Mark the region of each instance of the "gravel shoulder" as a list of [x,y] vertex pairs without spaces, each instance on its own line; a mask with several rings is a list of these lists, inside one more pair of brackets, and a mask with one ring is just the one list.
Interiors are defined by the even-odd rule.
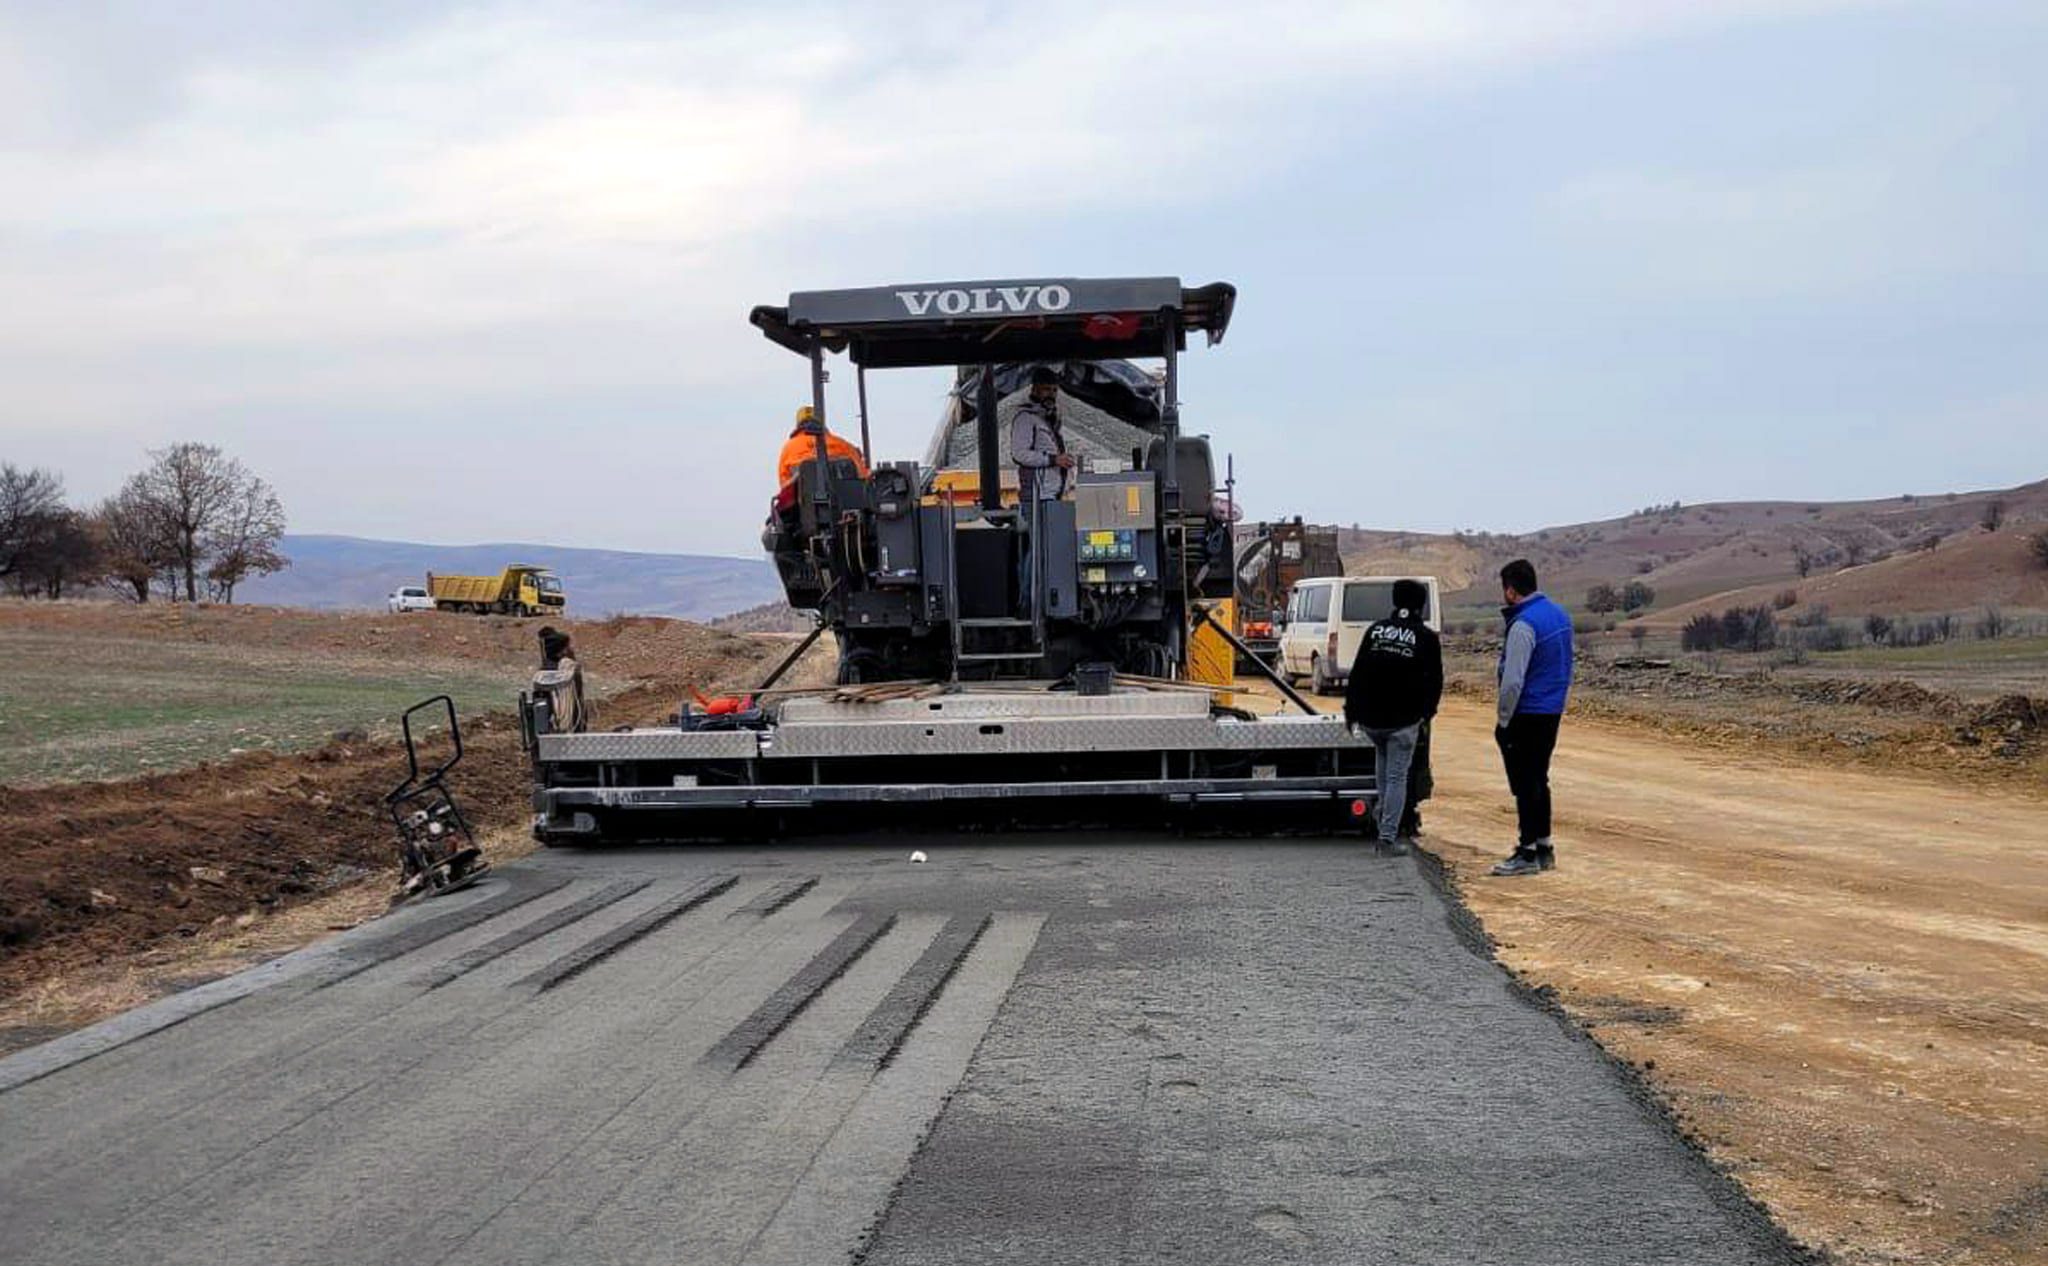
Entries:
[[1693,1136],[1799,1237],[1854,1263],[2048,1261],[2048,875],[2042,871],[2048,800],[2011,779],[2002,787],[1789,753],[1769,741],[1705,743],[1610,717],[1568,718],[1555,766],[1561,868],[1534,881],[1491,881],[1483,870],[1512,844],[1512,816],[1483,701],[1453,697],[1438,722],[1437,797],[1429,806],[1429,839],[1510,969],[1555,998],[1609,1050],[1638,1067]]

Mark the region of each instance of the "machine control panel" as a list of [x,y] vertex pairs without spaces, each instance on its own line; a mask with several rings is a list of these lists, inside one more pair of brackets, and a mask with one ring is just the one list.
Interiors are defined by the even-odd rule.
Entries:
[[1137,533],[1131,529],[1111,529],[1107,530],[1083,530],[1078,533],[1079,558],[1084,563],[1116,561],[1135,561],[1137,557]]
[[1135,593],[1159,584],[1158,527],[1155,476],[1148,471],[1083,475],[1074,492],[1074,535],[1080,585],[1086,590],[1114,593]]

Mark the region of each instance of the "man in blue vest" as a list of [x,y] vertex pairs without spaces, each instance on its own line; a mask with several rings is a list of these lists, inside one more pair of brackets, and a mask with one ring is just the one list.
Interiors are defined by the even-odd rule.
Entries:
[[1496,738],[1518,810],[1518,846],[1510,856],[1492,868],[1494,876],[1535,875],[1556,864],[1551,832],[1552,806],[1548,772],[1572,678],[1573,645],[1570,615],[1540,592],[1533,564],[1518,558],[1501,570],[1506,634],[1499,665],[1499,690]]

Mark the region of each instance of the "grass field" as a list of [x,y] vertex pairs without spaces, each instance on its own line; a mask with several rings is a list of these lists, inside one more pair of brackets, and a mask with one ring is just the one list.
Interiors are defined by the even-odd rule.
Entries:
[[25,630],[0,630],[0,655],[14,668],[0,678],[0,784],[20,786],[120,777],[179,768],[253,749],[285,751],[316,747],[341,732],[389,733],[406,707],[434,693],[450,693],[464,712],[507,709],[522,675],[476,662],[403,661],[156,639],[65,636]]

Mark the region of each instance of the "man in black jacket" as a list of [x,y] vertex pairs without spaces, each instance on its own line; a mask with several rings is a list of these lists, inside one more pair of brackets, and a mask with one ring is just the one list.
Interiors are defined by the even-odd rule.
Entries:
[[1418,580],[1400,580],[1393,587],[1394,616],[1367,627],[1347,682],[1345,713],[1347,724],[1365,732],[1375,747],[1379,845],[1389,855],[1405,854],[1409,847],[1400,830],[1407,805],[1410,769],[1421,727],[1438,709],[1444,684],[1439,636],[1424,623],[1428,591]]

